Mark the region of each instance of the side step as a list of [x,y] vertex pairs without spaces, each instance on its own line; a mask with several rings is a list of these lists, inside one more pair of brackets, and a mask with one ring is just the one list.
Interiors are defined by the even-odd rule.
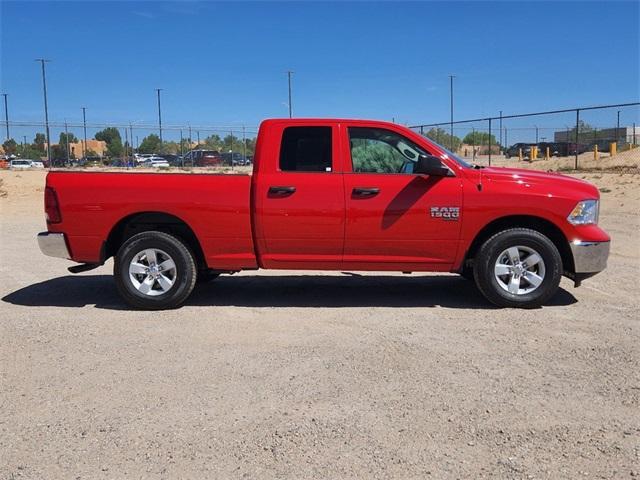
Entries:
[[98,263],[88,263],[84,264],[81,264],[68,267],[68,271],[74,274],[92,270],[99,267],[103,265],[104,264]]

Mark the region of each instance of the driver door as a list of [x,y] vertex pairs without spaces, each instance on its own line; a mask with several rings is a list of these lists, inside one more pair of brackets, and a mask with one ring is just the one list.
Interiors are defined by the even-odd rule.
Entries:
[[454,176],[446,177],[413,174],[413,167],[419,156],[430,152],[398,132],[382,128],[374,128],[347,125],[345,133],[348,137],[350,167],[347,160],[344,177],[346,205],[346,226],[343,262],[346,269],[359,270],[448,270],[455,259],[460,232],[461,216],[452,214],[443,216],[441,212],[462,212],[462,185],[460,179]]

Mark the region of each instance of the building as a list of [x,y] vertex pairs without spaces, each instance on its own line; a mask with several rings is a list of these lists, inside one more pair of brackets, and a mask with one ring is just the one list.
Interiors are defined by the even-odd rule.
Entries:
[[[91,139],[87,139],[87,151],[94,152],[97,156],[101,157],[105,156],[107,146],[105,141]],[[69,151],[70,155],[78,159],[84,157],[84,151],[83,146],[84,140],[79,141],[74,143],[69,143]],[[46,150],[46,143],[45,148]]]
[[[616,142],[621,145],[626,144],[632,144],[636,145],[640,144],[640,127],[634,126],[629,126],[625,127],[621,126],[619,129],[615,127],[603,129],[597,129],[587,132],[580,132],[579,137],[579,143],[584,144],[591,144],[605,141],[612,142]],[[575,142],[575,126],[569,130],[563,130],[554,132],[554,142]]]

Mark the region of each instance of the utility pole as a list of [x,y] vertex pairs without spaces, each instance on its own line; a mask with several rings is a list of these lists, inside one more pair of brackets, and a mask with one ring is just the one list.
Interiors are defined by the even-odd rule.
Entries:
[[246,132],[244,124],[242,127],[243,139],[243,154],[244,160],[246,163],[246,145],[247,147],[246,140]]
[[620,130],[620,110],[618,110],[617,113],[617,120],[616,135],[616,140],[615,138],[616,145],[619,141],[620,135],[619,128]]
[[453,132],[454,112],[454,104],[453,81],[455,77],[454,75],[449,75],[450,81],[450,144],[449,146],[451,151],[453,151]]
[[46,81],[45,64],[50,61],[46,59],[43,58],[34,60],[41,63],[42,76],[43,84],[44,102],[45,118],[45,122],[47,145],[47,158],[49,166],[51,166],[51,151],[50,134],[48,116],[48,111],[47,92]]
[[162,126],[161,109],[160,92],[163,90],[159,88],[156,89],[157,95],[158,114],[159,126],[159,136],[161,144],[163,140],[162,135]]
[[65,118],[65,123],[64,125],[65,127],[66,155],[67,164],[69,164],[70,160],[69,149],[69,145],[68,126]]
[[83,116],[83,126],[84,136],[83,155],[83,159],[85,159],[86,161],[87,144],[86,119],[86,107],[80,107],[82,108]]
[[7,100],[8,94],[6,93],[2,93],[2,94],[4,98],[5,120],[6,124],[6,140],[9,140],[10,136],[9,127],[8,108],[8,104]]
[[291,77],[292,73],[295,73],[292,71],[287,71],[288,79],[288,100],[289,118],[292,118],[292,94],[291,81]]
[[500,140],[499,139],[500,148],[501,150],[503,146],[502,139],[503,141],[502,132],[503,134],[502,117],[503,111],[501,110],[499,113],[499,128],[500,132],[499,136]]

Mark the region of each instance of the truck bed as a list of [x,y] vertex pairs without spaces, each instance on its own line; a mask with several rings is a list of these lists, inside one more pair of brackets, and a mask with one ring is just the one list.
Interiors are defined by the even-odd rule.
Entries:
[[48,225],[51,232],[64,232],[67,236],[68,246],[73,260],[78,262],[97,263],[103,260],[105,239],[117,228],[119,223],[134,215],[155,212],[159,214],[173,216],[185,223],[199,240],[204,258],[209,267],[222,270],[257,267],[252,237],[250,205],[251,176],[246,174],[146,173],[110,172],[74,172],[52,171],[47,175],[47,186],[55,189],[63,216],[61,223]]

